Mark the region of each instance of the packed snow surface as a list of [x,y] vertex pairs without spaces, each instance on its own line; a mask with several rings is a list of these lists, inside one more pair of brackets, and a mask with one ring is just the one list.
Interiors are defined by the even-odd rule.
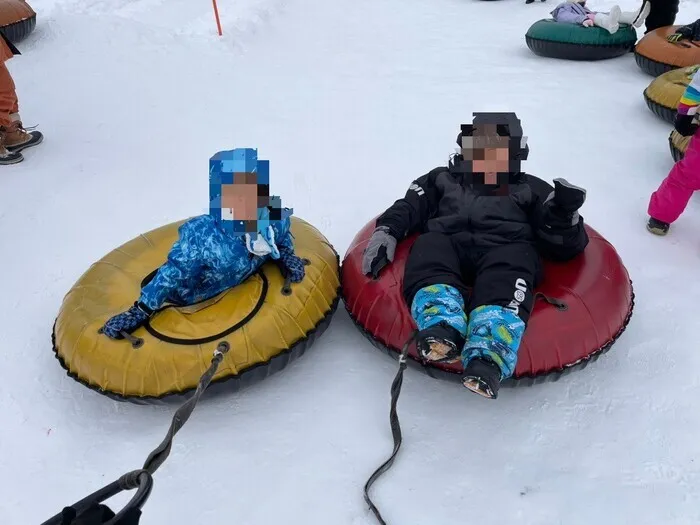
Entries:
[[[627,331],[607,356],[556,383],[503,391],[496,402],[484,400],[458,386],[408,370],[399,407],[405,442],[394,467],[374,486],[373,497],[390,525],[467,523],[541,525],[686,525],[700,522],[700,353],[697,345],[700,239],[700,207],[695,197],[667,238],[652,237],[644,228],[648,198],[673,164],[666,141],[671,128],[646,109],[641,93],[651,80],[635,64],[633,55],[594,64],[538,58],[527,49],[523,35],[535,20],[546,17],[557,2],[449,0],[219,0],[223,37],[217,35],[211,2],[203,0],[31,0],[38,15],[38,29],[19,46],[24,55],[10,61],[25,125],[38,124],[47,137],[41,146],[25,152],[26,161],[0,172],[0,493],[1,525],[35,525],[140,464],[166,433],[174,408],[113,402],[67,377],[53,356],[49,335],[64,295],[93,261],[140,233],[208,210],[208,157],[222,149],[254,146],[271,164],[272,189],[295,214],[320,228],[342,256],[362,224],[403,195],[412,179],[447,161],[461,123],[470,122],[473,111],[516,111],[532,147],[526,170],[548,180],[560,176],[589,189],[583,217],[616,246],[633,278],[637,308]],[[144,525],[225,524],[375,524],[361,496],[365,480],[393,449],[388,420],[390,385],[398,366],[363,339],[341,305],[329,329],[308,354],[282,372],[237,394],[202,401],[177,438],[171,456],[155,475],[155,487],[141,521]],[[682,0],[678,23],[689,23],[700,17],[700,4]],[[590,0],[597,9],[608,10],[614,3]],[[109,501],[115,510],[132,494]],[[635,9],[638,2],[623,0],[622,9]]]

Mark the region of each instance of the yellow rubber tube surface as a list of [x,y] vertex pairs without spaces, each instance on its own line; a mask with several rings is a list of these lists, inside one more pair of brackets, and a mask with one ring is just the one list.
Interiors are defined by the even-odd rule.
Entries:
[[669,71],[657,77],[650,83],[645,92],[648,97],[657,104],[675,111],[682,95],[689,84],[694,74],[700,66],[696,65]]

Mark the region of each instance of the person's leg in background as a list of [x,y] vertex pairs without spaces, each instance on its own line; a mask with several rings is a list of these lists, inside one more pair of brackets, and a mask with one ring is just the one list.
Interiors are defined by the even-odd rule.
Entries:
[[14,81],[5,62],[20,52],[4,37],[0,40],[0,164],[12,164],[23,161],[21,151],[29,147],[39,144],[43,139],[43,135],[38,131],[28,132],[22,125],[19,109],[19,104]]
[[648,0],[650,4],[650,10],[645,21],[645,34],[658,28],[673,25],[679,9],[679,0]]
[[6,132],[12,125],[12,115],[18,112],[18,101],[14,82],[8,70],[5,61],[14,56],[9,48],[0,39],[0,164],[12,164],[23,161],[23,155],[19,152],[12,152],[7,149],[5,144]]

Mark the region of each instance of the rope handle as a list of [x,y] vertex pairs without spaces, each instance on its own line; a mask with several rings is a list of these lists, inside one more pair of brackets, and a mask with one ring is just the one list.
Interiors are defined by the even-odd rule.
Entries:
[[568,310],[568,306],[565,302],[561,300],[547,295],[541,292],[536,292],[535,299],[540,298],[546,302],[556,307],[560,311],[564,311]]
[[[144,342],[144,339],[134,336],[122,330],[120,334],[125,340],[129,341],[134,349],[137,349],[143,346]],[[104,331],[103,327],[100,327],[97,332],[100,334],[104,334]]]

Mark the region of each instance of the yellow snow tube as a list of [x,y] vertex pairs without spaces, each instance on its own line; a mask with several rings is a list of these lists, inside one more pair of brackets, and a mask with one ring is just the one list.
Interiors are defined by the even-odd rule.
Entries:
[[165,261],[184,220],[164,226],[139,236],[116,249],[94,264],[80,278],[65,297],[53,328],[53,344],[56,357],[72,378],[114,399],[149,402],[164,398],[177,398],[196,388],[199,378],[208,367],[217,344],[225,340],[231,345],[209,387],[215,391],[219,385],[234,389],[256,382],[281,369],[304,352],[327,327],[339,301],[339,259],[335,250],[319,231],[303,220],[292,217],[291,226],[296,254],[308,260],[305,279],[285,291],[283,278],[276,263],[268,262],[255,274],[239,285],[206,301],[185,307],[166,305],[155,313],[148,324],[131,334],[142,342],[134,346],[129,340],[113,340],[97,332],[110,317],[128,309],[138,299],[142,286]]
[[684,92],[700,65],[671,70],[655,78],[645,90],[643,94],[648,107],[652,111],[658,116],[670,123],[674,123],[677,107]]
[[673,160],[677,162],[683,159],[689,143],[692,136],[685,137],[677,132],[678,131],[673,130],[669,136],[668,140],[671,153]]

